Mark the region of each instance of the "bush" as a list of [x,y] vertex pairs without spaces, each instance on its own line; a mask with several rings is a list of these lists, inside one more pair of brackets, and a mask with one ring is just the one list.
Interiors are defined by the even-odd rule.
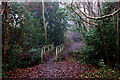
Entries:
[[82,58],[85,62],[90,63],[97,66],[98,64],[99,59],[103,58],[104,60],[104,50],[101,40],[99,36],[99,34],[96,28],[92,28],[87,32],[85,31],[83,32],[85,41],[87,42],[86,46],[82,51]]
[[3,66],[4,71],[6,71],[13,70],[19,68],[28,66],[27,65],[27,63],[23,62],[23,60],[21,59],[23,59],[19,54],[13,53],[12,54],[8,56],[8,60],[10,60],[4,65]]
[[3,69],[4,71],[8,71],[13,70],[19,68],[30,67],[40,63],[40,49],[33,48],[31,49],[27,52],[23,52],[21,51],[22,50],[16,49],[13,51],[11,53],[8,57],[8,61],[4,66],[3,64]]
[[92,70],[92,71],[88,69],[84,68],[86,69],[81,68],[85,71],[85,73],[80,75],[81,76],[84,78],[94,78],[107,79],[113,79],[114,77],[115,80],[119,80],[120,78],[120,73],[119,75],[120,72],[120,71],[119,71],[115,69],[111,69],[106,66],[103,67],[98,69],[96,69]]

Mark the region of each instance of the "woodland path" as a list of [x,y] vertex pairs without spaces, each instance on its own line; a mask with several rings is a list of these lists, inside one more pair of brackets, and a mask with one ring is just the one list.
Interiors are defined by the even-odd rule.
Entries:
[[[54,57],[51,58],[53,59],[48,60],[46,63],[42,64],[36,65],[33,67],[29,68],[25,68],[19,69],[9,72],[5,73],[7,74],[11,74],[9,76],[9,78],[81,78],[83,77],[79,75],[84,74],[84,70],[81,68],[85,68],[88,69],[86,68],[92,69],[89,71],[93,71],[92,67],[88,66],[83,64],[78,61],[63,60],[61,61],[56,62],[54,61]],[[83,43],[79,42],[73,42],[75,43],[70,43],[66,44],[66,45],[69,50],[69,51],[73,52],[72,51],[79,49],[79,47],[83,47],[84,45]],[[64,49],[63,53],[61,54],[66,55],[67,55],[68,51]]]
[[[67,49],[64,48],[63,52],[57,57],[63,57],[64,59],[68,59],[68,54],[69,52],[73,52],[77,50],[81,49],[86,45],[82,42],[70,42],[72,43],[68,43],[64,44]],[[56,56],[54,56],[45,63],[51,63],[55,61]],[[54,52],[53,52],[54,54],[56,53]]]

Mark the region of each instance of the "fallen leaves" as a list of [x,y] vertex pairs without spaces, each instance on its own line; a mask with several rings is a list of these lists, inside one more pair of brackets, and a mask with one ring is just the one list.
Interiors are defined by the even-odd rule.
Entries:
[[17,69],[13,71],[9,72],[6,72],[6,75],[10,74],[9,75],[8,77],[11,78],[76,78],[80,77],[79,75],[80,69],[79,64],[72,61],[73,62],[69,61],[63,61],[61,62],[57,62],[59,63],[55,62],[50,64],[42,64],[29,68]]

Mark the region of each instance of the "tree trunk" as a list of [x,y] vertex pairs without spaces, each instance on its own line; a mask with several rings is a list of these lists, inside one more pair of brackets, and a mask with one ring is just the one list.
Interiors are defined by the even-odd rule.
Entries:
[[[88,32],[89,30],[86,26],[90,25],[85,22],[84,30],[85,28]],[[86,2],[84,2],[83,7],[84,5],[83,9],[84,7],[84,13],[86,13],[86,7],[85,9]],[[85,19],[86,20],[87,20],[86,16]],[[83,23],[84,23],[84,22],[83,21]]]
[[[103,20],[101,20],[101,26],[100,24],[101,28],[100,30],[99,28],[99,30],[103,44],[105,51],[105,53],[107,65],[111,66],[109,57],[107,49],[106,42],[104,38],[103,31]],[[98,12],[102,18],[102,12],[101,14],[102,10],[101,12],[100,2],[98,2],[99,12]]]
[[45,42],[47,42],[47,32],[45,20],[44,11],[44,6],[45,8],[44,3],[44,1],[42,0],[43,11],[41,12],[43,12],[42,17],[43,15],[43,20],[45,33]]
[[[118,63],[119,54],[119,50],[118,52],[119,46],[119,11],[117,14],[117,61],[116,61],[118,65],[119,61]],[[118,3],[118,9],[119,7],[119,1]]]
[[115,19],[115,15],[113,15],[113,16],[114,28],[115,39],[116,41],[116,28]]
[[6,2],[5,5],[5,22],[6,20],[5,25],[5,33],[4,37],[5,35],[4,40],[4,50],[3,57],[3,61],[5,64],[7,60],[7,56],[8,44],[8,38],[9,26],[9,19],[8,15],[9,17],[8,8],[8,2]]
[[18,44],[17,45],[18,49],[19,47],[19,46],[22,40],[24,31],[24,19],[25,11],[24,11],[22,19],[22,22],[21,33]]
[[97,29],[100,34],[100,35],[103,45],[105,52],[105,53],[107,64],[108,65],[110,66],[110,62],[109,57],[107,50],[106,42],[104,38],[104,36],[101,30],[101,28],[100,30],[98,25],[97,28]]

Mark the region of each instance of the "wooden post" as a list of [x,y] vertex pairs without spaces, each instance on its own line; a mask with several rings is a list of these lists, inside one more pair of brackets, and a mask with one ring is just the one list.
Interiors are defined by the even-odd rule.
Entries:
[[49,52],[49,48],[48,46],[48,50]]
[[43,47],[41,50],[41,61],[43,64]]
[[44,54],[45,52],[45,46],[44,48]]
[[62,51],[63,49],[63,44],[62,46]]
[[61,52],[61,45],[60,47],[60,54]]
[[54,44],[52,44],[51,49],[54,48]]
[[58,54],[57,50],[58,51],[56,46],[56,62],[57,60],[57,52]]

